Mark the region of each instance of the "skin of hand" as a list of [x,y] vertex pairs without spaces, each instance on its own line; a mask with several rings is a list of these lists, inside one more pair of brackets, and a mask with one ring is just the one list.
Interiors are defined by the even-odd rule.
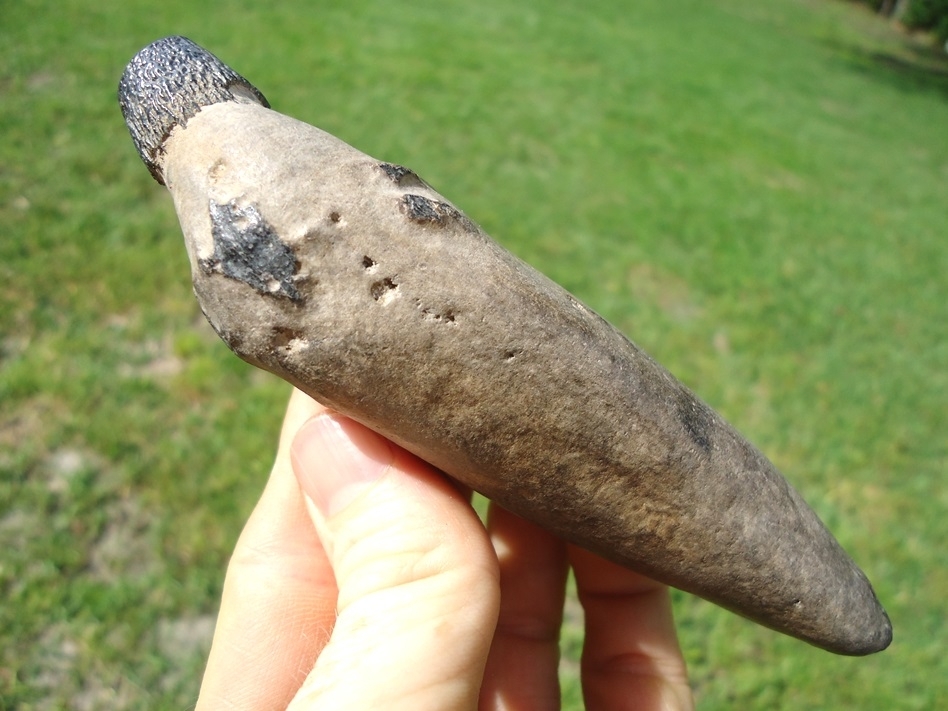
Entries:
[[471,508],[468,494],[433,467],[355,422],[331,412],[296,390],[290,400],[271,477],[237,544],[227,572],[219,617],[197,707],[198,711],[245,709],[310,709],[538,711],[559,708],[558,645],[568,569],[572,567],[586,618],[581,673],[586,709],[693,709],[685,665],[678,645],[667,587],[563,542],[497,506],[491,506],[486,527]]

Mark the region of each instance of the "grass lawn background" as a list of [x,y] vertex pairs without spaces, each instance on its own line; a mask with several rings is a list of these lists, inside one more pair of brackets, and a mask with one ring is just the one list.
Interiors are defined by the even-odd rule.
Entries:
[[[0,709],[186,709],[194,703],[230,549],[268,474],[288,387],[234,358],[203,321],[190,290],[187,261],[169,195],[151,179],[134,152],[114,98],[118,78],[133,53],[157,37],[184,33],[255,82],[278,110],[324,128],[371,155],[412,167],[507,247],[567,287],[639,343],[724,415],[776,462],[868,574],[894,622],[895,640],[887,652],[860,660],[834,656],[751,624],[705,602],[676,592],[676,614],[700,709],[931,709],[948,701],[948,490],[945,486],[948,366],[948,66],[926,44],[853,4],[824,0],[505,2],[215,3],[0,1],[0,499]],[[573,613],[564,631],[564,708],[582,708],[574,671],[582,635]]]

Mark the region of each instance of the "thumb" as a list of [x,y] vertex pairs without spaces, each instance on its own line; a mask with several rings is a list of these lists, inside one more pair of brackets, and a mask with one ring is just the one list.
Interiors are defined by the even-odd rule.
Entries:
[[485,529],[463,496],[437,470],[355,422],[329,413],[308,421],[297,434],[291,449],[293,465],[310,513],[331,564],[339,591],[336,621],[328,643],[290,707],[292,711],[320,708],[343,708],[355,711],[385,709],[475,709],[485,664],[496,624],[499,596],[497,561]]

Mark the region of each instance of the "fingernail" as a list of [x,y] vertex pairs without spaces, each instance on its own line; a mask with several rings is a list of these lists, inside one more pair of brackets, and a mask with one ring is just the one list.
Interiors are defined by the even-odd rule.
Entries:
[[291,448],[291,457],[294,470],[303,490],[327,518],[342,510],[366,488],[386,471],[392,463],[394,453],[388,441],[354,421],[340,416],[324,414],[307,421],[296,435]]

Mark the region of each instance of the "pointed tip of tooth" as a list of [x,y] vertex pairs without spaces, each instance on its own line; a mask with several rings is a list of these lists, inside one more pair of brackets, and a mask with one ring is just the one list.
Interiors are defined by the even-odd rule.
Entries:
[[796,635],[818,647],[837,654],[849,656],[864,656],[884,651],[891,643],[893,634],[891,622],[883,609],[877,604],[875,610],[861,619],[858,615],[851,615],[844,631],[835,630],[831,636],[802,634]]
[[136,148],[143,161],[158,182],[164,184],[160,162],[163,143],[176,125],[183,125],[201,109],[212,104],[230,101],[253,101],[269,108],[267,100],[253,85],[213,55],[185,37],[173,36],[158,40],[139,51],[128,64],[119,83],[118,96],[120,107]]
[[[808,600],[796,601],[804,603],[804,608],[794,609],[788,617],[789,625],[781,630],[805,640],[825,650],[848,656],[863,656],[879,652],[887,648],[892,640],[892,624],[864,573],[848,558],[845,565],[833,574],[824,574],[820,580],[811,583],[815,588]],[[805,609],[808,603],[811,609]]]
[[[850,570],[848,575],[840,573],[835,583],[841,586],[827,603],[827,612],[837,622],[830,627],[835,630],[834,635],[835,648],[825,647],[840,654],[855,656],[862,656],[882,651],[891,644],[893,631],[891,621],[866,576],[853,562],[849,561]],[[828,588],[834,584],[834,580],[826,580]]]
[[893,637],[893,632],[891,622],[887,614],[881,610],[882,621],[874,627],[871,634],[863,636],[860,640],[861,644],[854,646],[854,655],[865,655],[883,651],[891,644]]
[[874,610],[863,620],[856,619],[850,630],[850,635],[840,643],[840,648],[833,651],[852,656],[863,656],[883,651],[891,644],[893,635],[892,624],[887,614],[880,604],[874,599]]
[[891,624],[886,617],[886,623],[868,630],[866,634],[861,634],[845,641],[836,647],[824,647],[829,651],[848,656],[866,656],[884,651],[892,643],[892,629]]

